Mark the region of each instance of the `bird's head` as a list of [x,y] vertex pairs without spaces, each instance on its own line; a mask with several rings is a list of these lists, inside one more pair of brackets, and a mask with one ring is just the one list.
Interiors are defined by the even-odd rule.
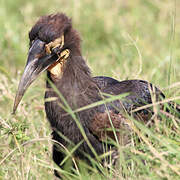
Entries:
[[58,14],[46,16],[41,17],[35,24],[30,31],[29,34],[30,45],[28,55],[27,62],[25,67],[24,72],[21,78],[15,100],[14,102],[13,113],[15,113],[16,109],[24,94],[27,89],[33,81],[37,78],[39,74],[46,70],[50,72],[50,73],[54,78],[59,79],[62,77],[63,72],[66,67],[67,62],[72,53],[75,55],[80,55],[80,38],[78,34],[72,27],[71,19],[64,14],[58,12]]

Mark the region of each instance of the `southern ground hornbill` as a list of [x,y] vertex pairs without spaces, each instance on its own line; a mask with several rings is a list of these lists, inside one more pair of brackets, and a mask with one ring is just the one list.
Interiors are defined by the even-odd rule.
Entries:
[[[120,82],[109,77],[99,76],[101,77],[92,77],[90,70],[81,54],[80,41],[80,37],[77,31],[73,29],[71,21],[65,14],[57,13],[58,14],[41,17],[32,28],[29,33],[30,45],[28,57],[24,72],[20,81],[14,104],[14,108],[13,111],[15,112],[18,105],[26,90],[29,86],[43,71],[47,71],[47,79],[45,98],[55,98],[54,100],[45,102],[45,106],[46,114],[53,131],[53,139],[68,148],[70,141],[74,144],[82,143],[73,155],[81,159],[86,159],[85,153],[93,157],[97,154],[100,155],[107,151],[112,147],[108,146],[104,147],[104,140],[109,137],[120,141],[122,133],[121,132],[125,130],[125,134],[123,137],[123,145],[128,142],[128,136],[131,130],[127,122],[127,114],[132,115],[137,119],[146,122],[150,119],[153,113],[150,109],[143,109],[132,114],[133,110],[144,105],[152,103],[152,93],[158,101],[165,97],[162,92],[151,84],[142,80],[126,80]],[[117,95],[127,93],[123,99],[114,100],[105,104],[101,104],[97,106],[76,112],[75,115],[78,120],[78,123],[71,114],[68,114],[66,108],[68,107],[73,111],[96,102],[106,99],[111,95]],[[53,148],[53,159],[59,167],[64,157],[64,153],[54,145]],[[79,122],[86,136],[82,135],[82,131],[78,125]],[[114,133],[116,129],[118,129],[115,137]],[[93,153],[92,146],[95,151]]]

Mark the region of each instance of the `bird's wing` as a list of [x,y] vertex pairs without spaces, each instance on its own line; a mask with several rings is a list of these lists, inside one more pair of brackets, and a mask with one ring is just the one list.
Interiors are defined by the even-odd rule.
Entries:
[[[123,139],[127,144],[127,138],[130,134],[131,130],[127,122],[128,122],[127,117],[124,112],[131,114],[131,111],[136,108],[147,104],[152,103],[152,99],[153,93],[157,100],[164,98],[164,94],[160,90],[149,83],[145,81],[139,80],[126,80],[120,82],[108,77],[104,77],[95,77],[96,84],[99,86],[101,91],[107,94],[116,95],[127,93],[129,94],[125,98],[120,100],[116,100],[110,103],[106,103],[105,105],[101,105],[97,107],[97,111],[92,120],[91,126],[90,128],[93,134],[101,140],[105,139],[107,136],[115,140],[115,137],[112,126],[116,129],[116,133],[118,140]],[[151,109],[144,109],[139,111],[134,114],[134,117],[139,120],[146,122],[149,120],[153,113]],[[124,133],[124,135],[121,134]]]
[[[101,77],[96,77],[94,78],[96,83],[100,88],[101,92],[108,94],[115,95],[123,94],[124,93],[128,93],[128,95],[123,99],[119,101],[114,101],[112,104],[118,108],[120,108],[121,110],[122,106],[128,112],[129,112],[133,109],[138,107],[141,106],[152,103],[152,99],[154,99],[157,101],[163,99],[161,98],[165,98],[164,94],[156,87],[155,88],[152,84],[142,80],[132,80],[118,81],[114,79],[107,77],[99,76]],[[105,107],[103,106],[99,108],[99,112],[100,110],[102,112],[101,108]],[[111,107],[110,103],[109,106],[110,107]]]
[[104,89],[112,86],[113,85],[117,84],[118,82],[119,84],[119,81],[114,79],[110,77],[102,76],[95,76],[97,77],[93,77],[94,82],[98,85],[99,89],[103,90]]
[[129,137],[131,130],[131,129],[125,116],[122,115],[124,114],[119,113],[117,114],[112,111],[101,113],[96,113],[94,117],[90,127],[90,131],[101,141],[103,141],[107,140],[107,136],[108,137],[119,142],[124,145],[128,143],[130,138]]

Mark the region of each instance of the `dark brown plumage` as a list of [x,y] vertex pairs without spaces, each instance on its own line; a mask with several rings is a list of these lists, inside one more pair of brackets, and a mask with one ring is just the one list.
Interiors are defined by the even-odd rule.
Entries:
[[[131,130],[126,122],[127,118],[126,113],[130,115],[132,110],[138,107],[152,102],[150,88],[155,95],[157,100],[165,97],[159,89],[153,87],[150,83],[140,80],[128,80],[120,82],[111,78],[102,76],[100,77],[92,77],[91,72],[81,54],[80,45],[80,37],[76,30],[73,29],[71,21],[66,15],[59,13],[58,14],[41,17],[33,27],[29,33],[30,47],[28,59],[26,67],[20,83],[14,106],[14,113],[25,91],[41,72],[47,70],[47,76],[62,95],[71,109],[74,110],[101,100],[107,97],[106,96],[102,97],[102,92],[114,95],[125,93],[129,93],[124,99],[101,105],[82,111],[75,113],[89,141],[98,155],[102,154],[110,149],[110,145],[105,148],[103,142],[108,136],[115,140],[114,133],[110,130],[111,126],[109,118],[110,116],[114,128],[118,129],[117,135],[120,140],[123,131],[125,134],[123,145],[128,142],[128,136]],[[85,152],[94,158],[94,154],[85,140],[75,121],[69,113],[61,106],[68,107],[64,101],[51,86],[50,82],[47,80],[47,89],[45,94],[45,98],[57,97],[57,100],[45,102],[45,106],[46,114],[53,131],[52,138],[67,147],[68,147],[70,142],[61,137],[58,132],[70,140],[73,144],[77,144],[83,140],[83,142],[74,154],[77,158],[86,159]],[[58,166],[63,167],[60,165],[64,157],[64,153],[54,144],[53,149],[53,159]],[[151,109],[146,109],[133,114],[135,118],[144,121],[148,121],[152,113]]]

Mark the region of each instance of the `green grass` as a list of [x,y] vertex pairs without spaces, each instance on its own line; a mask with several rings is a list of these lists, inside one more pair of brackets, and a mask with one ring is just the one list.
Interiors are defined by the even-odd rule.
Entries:
[[[105,75],[113,77],[120,80],[129,79],[143,79],[151,82],[163,90],[167,98],[175,98],[179,103],[180,88],[180,1],[176,0],[161,0],[105,1],[101,0],[97,1],[85,0],[71,1],[61,0],[44,1],[36,0],[29,1],[21,0],[1,0],[0,5],[0,98],[0,179],[53,179],[53,168],[56,167],[52,161],[51,154],[51,131],[44,110],[44,98],[43,94],[45,85],[43,76],[36,81],[28,90],[23,99],[19,107],[15,116],[11,115],[15,93],[26,61],[28,49],[28,32],[36,20],[42,15],[59,12],[65,12],[68,16],[72,17],[74,27],[79,31],[82,37],[82,46],[83,54],[92,70],[94,75]],[[93,162],[94,166],[96,165],[100,168],[104,175],[110,179],[180,179],[180,121],[173,118],[168,118],[161,114],[163,121],[158,121],[155,127],[148,128],[130,118],[131,125],[133,130],[131,146],[126,146],[120,147],[120,166],[116,169],[110,166],[110,171],[100,166],[97,162]],[[68,175],[69,179],[105,179],[94,167],[88,167],[84,162],[80,162],[80,165],[72,178],[72,174]],[[91,168],[92,173],[88,174],[88,168]],[[140,136],[141,142],[137,141]],[[68,165],[65,172],[67,175]]]

